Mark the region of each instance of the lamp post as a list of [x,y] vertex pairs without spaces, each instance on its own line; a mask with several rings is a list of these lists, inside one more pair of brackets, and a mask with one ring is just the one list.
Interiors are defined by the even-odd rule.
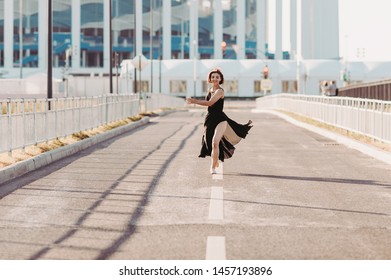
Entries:
[[196,90],[197,70],[197,27],[196,23],[197,17],[197,0],[192,0],[189,3],[190,12],[188,13],[191,15],[190,22],[192,19],[193,23],[193,27],[192,30],[193,32],[189,31],[194,35],[189,37],[193,37],[192,43],[193,47],[193,96],[196,97]]
[[150,86],[150,90],[152,94],[153,90],[153,5],[153,0],[150,0],[150,61],[151,65],[150,80],[151,85]]
[[118,79],[118,75],[119,59],[119,54],[117,51],[115,54],[115,59],[116,75],[116,92],[117,96],[119,92]]
[[[137,34],[136,30],[137,25],[136,18],[137,20],[136,13],[136,0],[133,0],[133,11],[134,17],[133,42],[133,46],[134,54],[136,57],[137,51],[137,45],[136,47],[137,40],[136,36]],[[134,90],[135,94],[137,90],[137,70],[138,69],[134,68]]]
[[69,89],[68,84],[68,73],[70,64],[69,63],[70,56],[72,55],[72,49],[70,46],[65,52],[65,65],[63,69],[63,80],[65,83],[65,97],[68,97],[68,93]]
[[139,71],[139,94],[141,95],[139,95],[141,98],[142,86],[141,71],[141,55],[140,53],[138,57],[139,63],[139,67],[138,65]]
[[296,72],[297,88],[297,93],[300,94],[301,94],[302,87],[300,82],[301,76],[301,58],[297,52],[296,55]]
[[162,62],[161,64],[162,54],[161,56],[162,50],[161,34],[162,22],[162,18],[161,14],[162,10],[162,1],[160,0],[159,3],[159,29],[158,33],[159,47],[159,93],[163,92],[162,91],[161,82]]
[[20,79],[24,78],[23,77],[23,0],[19,0],[19,61],[20,75]]
[[[139,54],[133,58],[132,63],[135,69],[135,72],[138,68],[139,72],[139,102],[140,110],[146,110],[146,107],[143,108],[142,105],[143,104],[142,100],[142,89],[141,70],[148,64],[148,60],[141,53]],[[137,84],[137,79],[135,79],[135,83]],[[146,105],[146,103],[144,103],[145,107]]]
[[[139,53],[141,54],[139,54],[133,58],[132,63],[136,71],[139,70],[139,92],[141,98],[141,94],[142,90],[141,87],[142,83],[141,78],[141,71],[148,63],[148,61],[143,54]],[[136,84],[137,83],[137,79],[135,79]]]
[[112,43],[112,0],[109,0],[109,33],[110,31],[109,40],[109,58],[110,56],[109,63],[109,68],[110,86],[110,93],[113,93],[113,83],[112,79],[113,73],[112,74],[113,62]]
[[48,106],[48,110],[51,110],[51,106],[50,99],[52,99],[53,95],[52,88],[52,0],[48,0],[48,53],[47,78],[47,90]]

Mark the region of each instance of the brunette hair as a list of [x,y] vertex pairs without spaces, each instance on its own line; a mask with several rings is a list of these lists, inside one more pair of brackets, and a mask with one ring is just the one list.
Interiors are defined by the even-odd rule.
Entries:
[[219,84],[223,84],[224,82],[224,77],[221,71],[219,70],[221,69],[216,68],[209,72],[208,77],[208,83],[211,83],[211,75],[215,73],[219,74],[220,78],[220,80]]

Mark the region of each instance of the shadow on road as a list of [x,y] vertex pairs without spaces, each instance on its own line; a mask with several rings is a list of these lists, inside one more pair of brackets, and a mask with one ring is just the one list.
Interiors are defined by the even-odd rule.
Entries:
[[371,180],[366,180],[346,179],[336,178],[318,177],[314,177],[292,176],[286,176],[272,175],[262,174],[240,173],[224,173],[224,176],[241,176],[239,177],[246,176],[251,177],[268,178],[272,179],[291,180],[307,181],[322,182],[332,183],[345,184],[365,185],[372,186],[379,186],[384,187],[391,188],[391,185]]

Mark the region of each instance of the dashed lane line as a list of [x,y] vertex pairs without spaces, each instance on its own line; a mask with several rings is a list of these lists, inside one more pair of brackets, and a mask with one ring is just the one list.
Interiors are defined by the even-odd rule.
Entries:
[[226,260],[225,238],[224,236],[223,236],[208,236],[207,242],[206,255],[206,260]]
[[212,221],[219,220],[223,220],[224,216],[223,199],[223,187],[212,187],[211,190],[211,196],[209,208],[209,220],[214,220]]
[[[211,195],[209,209],[209,215],[208,220],[215,222],[222,221],[224,218],[224,208],[223,187],[211,186]],[[226,253],[225,236],[208,236],[207,240],[206,253],[206,260],[226,260]],[[223,180],[223,164],[224,163],[220,162],[219,166],[216,170],[218,174],[213,174],[212,177],[215,180]]]

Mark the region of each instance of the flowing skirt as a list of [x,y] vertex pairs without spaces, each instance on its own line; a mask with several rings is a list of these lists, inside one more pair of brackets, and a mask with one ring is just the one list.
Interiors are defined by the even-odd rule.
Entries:
[[217,115],[208,113],[205,119],[204,126],[204,133],[202,137],[202,145],[201,150],[199,156],[203,158],[207,156],[211,156],[212,148],[212,142],[215,131],[215,129],[219,123],[223,121],[227,121],[227,127],[219,144],[219,160],[222,161],[225,159],[231,158],[235,150],[234,144],[235,145],[240,142],[240,140],[245,138],[249,131],[252,127],[251,120],[246,124],[240,124],[229,118],[225,113],[221,112],[221,113]]

